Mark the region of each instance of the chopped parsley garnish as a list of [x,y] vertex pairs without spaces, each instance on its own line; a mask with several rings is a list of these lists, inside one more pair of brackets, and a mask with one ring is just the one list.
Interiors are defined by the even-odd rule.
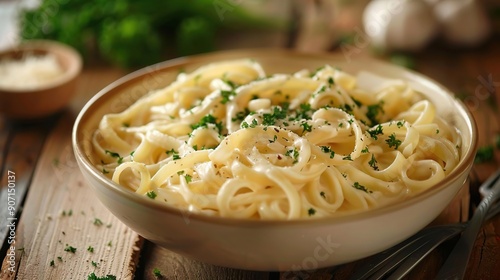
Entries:
[[187,174],[184,176],[187,183],[190,183],[192,180],[192,176],[188,174]]
[[95,217],[93,224],[97,226],[99,226],[103,225],[103,223],[100,219],[96,218]]
[[293,158],[294,159],[293,164],[297,163],[298,161],[299,152],[298,151],[295,147],[293,150],[287,150],[285,154],[285,156],[288,156]]
[[383,133],[383,127],[379,124],[373,129],[371,129],[367,130],[367,131],[372,138],[376,140],[378,139],[378,135],[384,134]]
[[367,117],[370,121],[372,126],[378,124],[379,124],[378,116],[380,113],[384,113],[383,107],[382,106],[383,102],[379,102],[381,103],[370,105],[368,105],[367,108],[368,110],[366,114]]
[[273,140],[269,140],[269,143],[274,143],[277,139],[277,135],[274,135]]
[[353,187],[356,189],[361,190],[367,193],[371,193],[373,192],[369,190],[364,186],[360,185],[358,182],[354,182]]
[[75,253],[77,249],[74,247],[67,245],[65,249],[63,250],[67,252]]
[[251,124],[246,123],[248,122],[242,122],[241,124],[241,128],[254,128],[258,125],[258,121],[255,119],[253,119],[251,123]]
[[312,130],[312,126],[306,122],[303,122],[299,125],[303,127],[303,132],[301,133],[307,132],[311,132]]
[[129,123],[123,123],[122,126],[127,128],[131,126],[130,125]]
[[103,174],[107,174],[110,172],[108,171],[107,170],[103,168],[102,171]]
[[393,133],[388,137],[390,138],[386,139],[386,143],[388,144],[389,148],[395,147],[394,148],[394,149],[398,149],[402,142],[401,140],[396,139],[396,137],[395,133]]
[[329,77],[328,80],[328,82],[330,86],[335,84],[333,77]]
[[50,262],[50,266],[55,266],[55,264],[54,260],[51,260]]
[[325,68],[325,66],[320,66],[322,67],[317,68],[315,71],[310,74],[310,77],[314,77],[317,73]]
[[191,125],[191,128],[194,130],[200,127],[208,127],[208,124],[214,124],[220,134],[223,128],[222,126],[222,122],[217,122],[217,118],[210,114],[209,114],[205,116],[196,124]]
[[348,156],[345,156],[341,159],[346,160],[352,161],[351,155],[346,155]]
[[157,268],[154,268],[153,271],[153,275],[158,278],[161,277],[162,277],[161,271]]
[[150,191],[146,193],[147,196],[152,199],[155,199],[157,195],[154,191]]
[[257,120],[255,119],[253,119],[251,124],[250,125],[251,128],[253,128],[257,126],[258,124]]
[[309,216],[313,216],[316,212],[317,211],[313,208],[309,208],[308,210],[308,214]]
[[379,169],[377,164],[377,160],[375,158],[374,154],[372,154],[371,160],[368,162],[371,167],[375,170],[378,171]]
[[185,171],[183,170],[178,171],[177,173],[179,176],[185,173]]
[[93,253],[94,251],[94,247],[90,246],[87,248],[87,250],[88,252]]
[[237,87],[237,84],[230,80],[229,80],[225,77],[222,79],[223,81],[224,82],[232,88],[233,88],[233,89]]
[[222,96],[221,102],[222,104],[226,104],[229,100],[230,102],[231,96],[236,96],[236,92],[233,90],[228,91],[224,90],[221,90],[221,98]]
[[231,119],[234,122],[238,121],[242,121],[244,120],[246,116],[250,114],[250,110],[247,108],[245,108],[244,111],[241,111],[236,114],[236,116]]
[[321,191],[320,194],[320,196],[326,199],[326,197],[325,192]]
[[177,160],[181,158],[180,157],[177,151],[176,151],[172,148],[171,150],[167,150],[165,153],[168,155],[172,154],[172,156],[173,160]]
[[436,131],[436,134],[439,134],[440,130],[438,128]]
[[96,262],[92,261],[91,262],[92,266],[97,267],[98,265]]
[[263,119],[262,124],[265,125],[273,125],[275,124],[277,120],[285,119],[287,117],[287,113],[288,103],[284,103],[284,104],[283,108],[277,106],[272,108],[272,113],[267,113],[263,114]]
[[116,276],[108,274],[108,275],[100,277],[96,276],[94,272],[92,272],[92,273],[88,275],[87,280],[116,280]]
[[112,245],[112,241],[109,241],[107,244],[107,246],[111,247]]
[[403,127],[403,126],[405,122],[404,120],[402,121],[398,121],[397,124],[398,129],[399,128]]
[[330,154],[330,158],[334,158],[335,154],[335,152],[330,148],[332,147],[326,146],[320,146],[321,151],[325,153],[329,153]]
[[303,119],[307,119],[305,120],[311,119],[311,112],[312,114],[311,104],[307,103],[301,103],[300,106],[299,110],[296,111],[296,118],[294,118],[298,120]]
[[60,261],[62,261],[62,257],[60,256],[59,256],[56,258]]
[[123,156],[122,158],[118,153],[107,150],[105,150],[105,153],[110,155],[112,157],[117,158],[118,165],[119,164],[121,164],[123,160]]
[[316,93],[312,95],[312,97],[316,97],[315,96],[320,94],[326,91],[327,87],[326,86],[322,86]]
[[362,149],[361,152],[362,153],[368,153],[369,151],[367,146],[364,146],[366,147]]

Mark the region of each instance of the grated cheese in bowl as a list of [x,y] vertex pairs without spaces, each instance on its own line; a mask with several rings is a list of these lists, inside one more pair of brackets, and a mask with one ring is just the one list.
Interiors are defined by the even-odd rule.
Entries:
[[50,54],[44,55],[27,55],[20,59],[5,59],[0,62],[0,87],[18,90],[34,89],[46,86],[59,78],[63,73],[63,69],[54,55]]

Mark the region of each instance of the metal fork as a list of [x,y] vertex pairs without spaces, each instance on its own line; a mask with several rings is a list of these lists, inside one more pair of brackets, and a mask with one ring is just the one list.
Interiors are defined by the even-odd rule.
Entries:
[[[357,270],[355,274],[351,276],[351,279],[382,279],[382,277],[387,277],[387,279],[400,279],[406,275],[410,271],[433,250],[442,243],[462,233],[469,223],[462,223],[434,226],[422,230],[413,236],[398,244],[372,257],[369,263]],[[500,178],[500,169],[484,183],[480,188],[482,194],[487,194],[491,188]],[[485,220],[489,220],[500,212],[500,203],[494,203],[488,210]]]

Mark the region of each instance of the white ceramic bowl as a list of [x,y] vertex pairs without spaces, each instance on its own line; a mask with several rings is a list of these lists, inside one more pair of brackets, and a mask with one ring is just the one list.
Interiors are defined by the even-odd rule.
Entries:
[[[303,54],[281,50],[251,50],[223,52],[172,60],[145,68],[129,75],[109,85],[88,102],[79,115],[74,126],[72,141],[76,158],[81,170],[100,200],[118,218],[143,237],[170,250],[201,261],[222,266],[253,270],[276,270],[285,271],[320,268],[353,261],[381,251],[403,240],[424,227],[438,216],[462,187],[472,165],[476,147],[476,127],[470,114],[462,103],[453,97],[447,89],[428,78],[400,67],[374,60],[363,60],[347,62],[344,57],[327,54]],[[407,200],[373,210],[348,216],[306,220],[286,221],[239,220],[216,217],[210,217],[180,210],[136,194],[116,184],[101,174],[100,170],[94,167],[85,151],[89,151],[91,137],[103,115],[108,113],[121,111],[148,91],[169,84],[181,70],[190,71],[206,63],[236,58],[252,58],[261,63],[266,71],[290,73],[305,68],[314,69],[325,64],[335,65],[350,73],[366,70],[385,76],[407,80],[413,88],[421,92],[435,104],[439,113],[458,127],[463,138],[462,152],[463,156],[457,168],[439,184]]]

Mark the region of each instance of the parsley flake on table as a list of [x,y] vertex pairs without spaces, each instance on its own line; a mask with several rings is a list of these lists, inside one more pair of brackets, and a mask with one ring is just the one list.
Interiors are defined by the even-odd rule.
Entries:
[[67,245],[65,249],[64,247],[64,251],[69,252],[74,254],[75,253],[76,253],[77,248],[73,247],[69,245]]
[[108,274],[108,275],[100,277],[96,276],[94,272],[92,272],[92,273],[88,275],[87,280],[116,280],[116,276]]
[[153,271],[153,275],[157,278],[158,278],[162,277],[162,273],[161,272],[158,268],[154,268]]
[[103,223],[99,218],[95,218],[93,224],[97,226],[102,226],[103,224]]

